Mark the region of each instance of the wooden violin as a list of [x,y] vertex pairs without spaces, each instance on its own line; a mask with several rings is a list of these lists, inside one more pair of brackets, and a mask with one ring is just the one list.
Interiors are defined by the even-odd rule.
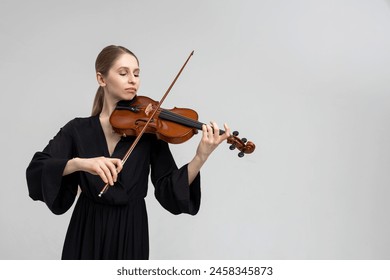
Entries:
[[[169,143],[175,144],[179,144],[188,140],[202,128],[203,123],[199,122],[197,112],[191,109],[174,107],[173,109],[165,109],[159,108],[147,127],[144,132],[155,134],[157,138]],[[149,118],[148,114],[145,111],[148,105],[151,104],[153,111],[159,103],[146,96],[137,96],[129,101],[120,101],[113,112],[110,117],[110,122],[115,132],[124,136],[138,136],[143,129]],[[251,142],[244,138],[238,138],[238,132],[234,131],[232,135],[227,139],[227,143],[231,144],[230,149],[237,148],[240,152],[239,157],[252,153],[255,149],[255,145]],[[220,135],[226,131],[220,130]]]
[[[198,115],[193,109],[179,108],[174,108],[170,110],[160,108],[165,99],[194,52],[193,50],[159,102],[157,102],[145,96],[137,96],[130,101],[120,101],[113,112],[110,117],[110,122],[115,132],[127,136],[136,136],[136,138],[131,146],[126,153],[122,160],[123,165],[127,160],[144,133],[154,133],[160,139],[170,143],[182,143],[188,140],[202,128],[203,123],[198,122]],[[243,157],[246,153],[248,154],[253,152],[255,148],[254,144],[244,138],[239,139],[237,130],[226,140],[231,145],[229,149],[233,150],[236,148],[240,150],[239,157]],[[101,197],[109,187],[107,183],[102,189],[98,196]],[[152,106],[152,113],[146,113],[146,109],[150,103]],[[219,134],[225,133],[222,129]]]

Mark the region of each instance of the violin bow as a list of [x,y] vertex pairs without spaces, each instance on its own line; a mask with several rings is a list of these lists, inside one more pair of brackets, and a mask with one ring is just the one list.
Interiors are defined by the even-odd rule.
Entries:
[[[178,73],[165,93],[152,113],[148,120],[139,134],[136,138],[133,143],[127,151],[125,155],[122,160],[122,164],[123,166],[133,151],[135,147],[144,133],[145,133],[146,129],[151,121],[152,120],[171,90],[178,78],[181,74],[183,70],[194,53],[194,51],[192,51],[183,65]],[[102,189],[98,196],[101,197],[108,189],[110,185],[107,182],[104,187]]]

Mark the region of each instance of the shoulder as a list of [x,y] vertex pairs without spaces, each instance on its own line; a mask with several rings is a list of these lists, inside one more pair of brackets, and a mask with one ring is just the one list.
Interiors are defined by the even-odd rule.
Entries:
[[65,126],[71,126],[75,127],[80,126],[86,126],[90,125],[95,122],[98,117],[96,116],[92,116],[88,117],[77,117],[69,121]]
[[96,116],[91,116],[89,117],[77,117],[71,120],[62,127],[61,130],[66,133],[72,133],[76,131],[81,131],[94,127],[94,125],[96,122]]

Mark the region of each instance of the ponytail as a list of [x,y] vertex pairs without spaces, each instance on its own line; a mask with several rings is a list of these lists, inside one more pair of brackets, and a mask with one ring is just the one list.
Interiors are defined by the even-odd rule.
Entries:
[[92,111],[92,116],[96,116],[100,114],[102,110],[103,106],[104,96],[104,91],[103,87],[99,86],[99,88],[98,88],[94,99]]

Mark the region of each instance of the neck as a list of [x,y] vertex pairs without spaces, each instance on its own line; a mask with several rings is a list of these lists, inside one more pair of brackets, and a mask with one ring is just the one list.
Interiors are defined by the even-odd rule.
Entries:
[[[103,106],[102,110],[100,114],[100,117],[104,118],[106,117],[110,117],[116,106],[116,104],[117,102],[108,98],[105,97],[104,99]],[[105,96],[107,96],[106,94]]]

